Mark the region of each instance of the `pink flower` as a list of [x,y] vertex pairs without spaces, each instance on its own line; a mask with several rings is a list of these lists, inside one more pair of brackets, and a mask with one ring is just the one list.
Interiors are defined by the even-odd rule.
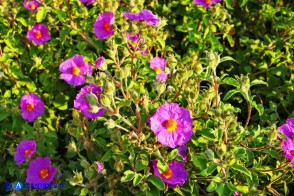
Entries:
[[17,165],[19,165],[26,161],[27,158],[31,158],[34,153],[35,153],[36,149],[36,142],[33,140],[22,140],[17,146],[16,151],[14,155],[14,159]]
[[100,162],[96,161],[98,162],[94,162],[96,163],[97,171],[98,174],[102,172],[101,171],[104,169],[104,165]]
[[44,113],[44,103],[39,96],[33,93],[29,93],[31,94],[25,94],[21,97],[20,102],[20,106],[22,118],[28,121],[29,122],[33,122],[33,121]]
[[214,3],[222,1],[220,0],[194,0],[194,3],[197,4],[201,5],[207,8],[208,8]]
[[27,0],[26,0],[23,2],[23,6],[33,12],[35,12],[38,8],[40,5],[40,3],[39,2],[35,0],[27,2]]
[[104,39],[114,34],[114,31],[112,27],[112,24],[114,24],[114,14],[111,12],[105,12],[101,14],[97,17],[97,18],[94,24],[94,32],[97,38],[102,39]]
[[88,6],[94,3],[95,0],[80,0],[80,2],[86,4]]
[[157,26],[158,22],[159,22],[159,18],[155,15],[149,10],[145,9],[144,9],[139,12],[140,13],[123,12],[123,15],[127,18],[131,20],[138,21],[142,20],[145,21],[146,21],[146,23],[152,26]]
[[51,37],[49,33],[48,29],[46,25],[42,23],[38,23],[40,24],[35,24],[27,33],[28,40],[31,41],[32,41],[37,45],[43,44],[45,42],[49,41]]
[[157,76],[156,77],[157,80],[162,80],[164,83],[167,79],[167,75],[164,71],[165,65],[166,67],[166,62],[164,58],[159,57],[155,57],[149,61],[150,65],[150,69],[151,68],[155,71]]
[[106,59],[102,56],[98,58],[97,59],[95,64],[96,68],[100,68],[102,64],[105,60]]

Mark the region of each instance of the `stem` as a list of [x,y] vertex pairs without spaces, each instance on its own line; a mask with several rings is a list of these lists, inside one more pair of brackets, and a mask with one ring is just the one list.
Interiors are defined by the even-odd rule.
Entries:
[[275,168],[267,170],[262,170],[252,169],[255,171],[261,172],[265,172],[278,171],[283,169],[289,165],[291,163],[289,162],[277,168]]
[[125,131],[129,133],[130,133],[130,131],[123,127],[119,125],[115,125],[116,127]]
[[136,132],[138,132],[138,131],[131,122],[130,122],[123,117],[119,114],[116,114],[117,117],[122,118],[123,122],[124,122],[128,125]]
[[245,124],[244,129],[246,129],[249,123],[251,115],[252,108],[250,103],[247,99],[248,109],[248,114],[247,119]]

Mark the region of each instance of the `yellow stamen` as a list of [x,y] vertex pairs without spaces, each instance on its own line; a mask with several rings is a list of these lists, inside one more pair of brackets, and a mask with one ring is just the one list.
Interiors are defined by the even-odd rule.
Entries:
[[30,103],[26,104],[26,110],[30,112],[32,112],[34,108],[34,104]]
[[103,26],[103,28],[105,31],[109,31],[111,26],[110,23],[111,22],[105,22]]
[[44,169],[46,168],[42,169],[39,171],[40,178],[41,177],[43,179],[47,178],[49,176],[49,172],[48,169]]
[[71,70],[73,75],[77,75],[81,72],[80,71],[79,67],[75,66],[71,68],[73,69]]
[[29,6],[31,10],[35,10],[36,9],[36,5],[33,3],[29,5]]
[[176,130],[177,126],[177,124],[176,120],[172,119],[167,120],[164,124],[164,127],[169,131],[167,132],[171,132],[175,130]]
[[37,30],[34,32],[34,36],[38,39],[39,39],[43,36],[42,35],[41,31]]
[[212,0],[205,0],[204,3],[206,4],[210,4]]
[[160,74],[161,70],[161,68],[159,67],[155,67],[154,69],[157,75]]
[[171,178],[173,173],[171,169],[169,167],[168,170],[166,172],[162,173],[160,174],[167,179]]
[[30,155],[32,151],[33,150],[26,150],[24,153],[26,157]]

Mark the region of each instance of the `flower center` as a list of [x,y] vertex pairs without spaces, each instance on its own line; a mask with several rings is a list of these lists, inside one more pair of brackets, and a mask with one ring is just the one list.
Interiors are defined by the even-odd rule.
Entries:
[[32,112],[32,110],[34,109],[34,105],[35,104],[29,103],[27,104],[26,105],[26,110],[30,112]]
[[41,31],[37,30],[34,32],[34,36],[38,39],[39,39],[43,36],[42,35]]
[[173,173],[171,169],[169,167],[168,170],[165,172],[160,174],[163,176],[167,179],[171,178]]
[[293,157],[294,155],[294,150],[293,150],[291,151],[290,152],[290,153]]
[[164,126],[168,131],[169,132],[173,131],[177,128],[177,124],[176,120],[172,119],[167,120],[164,124]]
[[42,169],[39,171],[40,178],[41,177],[43,179],[47,178],[49,176],[49,172],[48,169],[44,169],[46,168]]
[[103,26],[103,28],[105,31],[109,31],[111,26],[110,23],[111,22],[105,22]]
[[31,10],[35,10],[36,9],[36,5],[33,3],[29,5],[29,6]]
[[210,4],[212,0],[204,0],[205,4]]
[[74,66],[71,71],[72,71],[73,76],[74,75],[78,75],[80,72],[80,71],[79,67],[75,66]]
[[160,74],[161,70],[161,68],[159,67],[155,67],[154,69],[156,73],[156,74]]
[[24,152],[24,153],[26,157],[30,155],[32,151],[33,150],[29,150],[29,149]]

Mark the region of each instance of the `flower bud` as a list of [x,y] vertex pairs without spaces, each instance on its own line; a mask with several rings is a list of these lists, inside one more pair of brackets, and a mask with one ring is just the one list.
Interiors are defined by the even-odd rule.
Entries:
[[208,148],[204,153],[207,159],[210,160],[214,160],[214,152],[210,149]]
[[195,66],[195,70],[198,75],[202,73],[203,69],[202,64],[201,63],[197,63]]
[[115,71],[115,75],[118,80],[122,80],[125,76],[125,75],[122,69],[118,69]]
[[130,96],[133,102],[137,102],[137,101],[139,98],[139,93],[134,89],[130,91]]
[[110,119],[106,122],[105,121],[105,126],[106,124],[108,129],[112,129],[116,126],[116,122],[114,120]]
[[116,89],[114,83],[107,81],[106,83],[105,92],[109,95],[113,95],[114,94]]
[[77,147],[74,141],[72,141],[68,144],[67,148],[69,152],[73,152],[76,153],[77,151]]
[[129,141],[132,143],[136,143],[138,141],[138,137],[136,133],[135,132],[131,132],[129,135]]
[[222,142],[218,145],[217,152],[219,156],[222,156],[227,153],[227,146],[223,143]]
[[70,178],[70,179],[69,183],[73,186],[78,185],[76,184],[80,184],[84,181],[83,180],[82,172],[72,171],[74,172],[74,176]]
[[124,168],[124,164],[122,160],[120,159],[118,159],[115,164],[115,166],[114,166],[117,172],[121,172]]
[[110,100],[109,96],[102,94],[100,97],[101,102],[104,107],[110,108],[111,106],[111,98]]
[[166,89],[166,84],[164,83],[159,83],[157,86],[156,91],[157,89],[158,94],[162,94]]
[[90,165],[86,160],[82,159],[80,163],[80,164],[83,168],[87,168],[91,166]]

